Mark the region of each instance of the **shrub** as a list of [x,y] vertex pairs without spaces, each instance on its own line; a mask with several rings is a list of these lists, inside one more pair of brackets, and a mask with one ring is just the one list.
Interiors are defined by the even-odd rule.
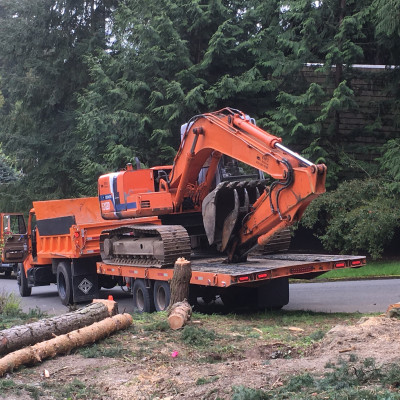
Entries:
[[21,312],[19,299],[13,294],[11,293],[7,293],[3,290],[0,294],[0,314],[8,316],[18,316]]
[[399,202],[395,195],[377,179],[344,181],[336,190],[321,196],[311,203],[304,215],[301,223],[305,226],[314,230],[316,235],[322,242],[327,251],[337,251],[343,253],[369,253],[374,259],[379,258],[393,237],[396,229],[400,227],[400,211]]

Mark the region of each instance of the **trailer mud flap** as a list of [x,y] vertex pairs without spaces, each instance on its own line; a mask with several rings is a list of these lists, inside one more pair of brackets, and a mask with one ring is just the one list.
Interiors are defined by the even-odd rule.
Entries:
[[72,263],[72,279],[73,301],[75,303],[89,301],[99,296],[98,277],[96,270],[96,263],[94,262],[83,260],[74,260]]

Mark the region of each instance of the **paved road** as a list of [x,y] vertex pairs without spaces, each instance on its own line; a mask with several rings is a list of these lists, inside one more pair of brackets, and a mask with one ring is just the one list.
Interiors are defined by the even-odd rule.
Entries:
[[292,284],[290,287],[290,303],[283,309],[292,310],[308,310],[324,312],[359,312],[363,313],[380,312],[385,312],[389,305],[400,301],[400,279],[382,279],[380,280],[370,280],[350,281]]
[[[350,281],[315,283],[298,283],[290,285],[290,303],[283,309],[290,310],[306,310],[324,312],[358,312],[365,313],[386,311],[389,304],[400,302],[400,279],[385,279],[381,280]],[[9,293],[14,292],[21,300],[21,305],[24,311],[37,307],[51,315],[65,313],[68,309],[62,305],[58,297],[56,285],[33,288],[31,297],[20,298],[15,277],[8,279],[0,274],[0,294],[3,290]],[[131,296],[118,289],[106,290],[101,291],[101,297],[107,298],[110,293],[119,304],[119,311],[133,312]]]

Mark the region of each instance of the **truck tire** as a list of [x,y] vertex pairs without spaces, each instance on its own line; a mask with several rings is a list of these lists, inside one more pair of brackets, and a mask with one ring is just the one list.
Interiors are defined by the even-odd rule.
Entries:
[[114,280],[112,276],[104,275],[100,275],[102,274],[98,275],[98,285],[99,289],[103,288],[107,289],[111,289],[115,287],[116,286],[118,282],[115,280]]
[[169,283],[164,281],[155,281],[154,286],[153,292],[154,296],[154,302],[155,310],[158,311],[165,311],[169,306],[171,294],[170,287]]
[[58,262],[57,271],[57,283],[58,293],[61,301],[63,305],[67,306],[73,303],[72,281],[72,277],[70,263],[64,261]]
[[23,297],[27,297],[31,295],[31,287],[28,286],[28,280],[25,274],[24,267],[23,269],[23,264],[18,264],[17,271],[17,283],[19,288],[19,292],[22,298]]
[[150,289],[147,288],[145,283],[143,279],[135,279],[132,290],[133,295],[133,299],[134,311],[140,313],[149,313],[154,311],[154,307],[153,296]]

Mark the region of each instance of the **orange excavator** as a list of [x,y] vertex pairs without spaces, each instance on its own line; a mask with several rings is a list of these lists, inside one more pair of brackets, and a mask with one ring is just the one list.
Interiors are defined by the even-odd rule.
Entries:
[[[211,248],[226,253],[229,262],[244,261],[250,252],[269,243],[292,224],[299,220],[310,202],[325,191],[326,166],[322,164],[316,165],[281,144],[281,138],[272,135],[256,126],[255,121],[243,112],[230,108],[226,108],[219,111],[195,116],[182,128],[182,141],[172,166],[165,166],[134,170],[130,163],[125,170],[100,176],[98,183],[99,198],[102,217],[108,220],[127,220],[127,224],[103,232],[99,241],[103,263],[120,265],[147,265],[163,267],[173,264],[177,257],[189,257],[193,249]],[[135,217],[158,217],[157,222],[149,224],[135,223]]]

